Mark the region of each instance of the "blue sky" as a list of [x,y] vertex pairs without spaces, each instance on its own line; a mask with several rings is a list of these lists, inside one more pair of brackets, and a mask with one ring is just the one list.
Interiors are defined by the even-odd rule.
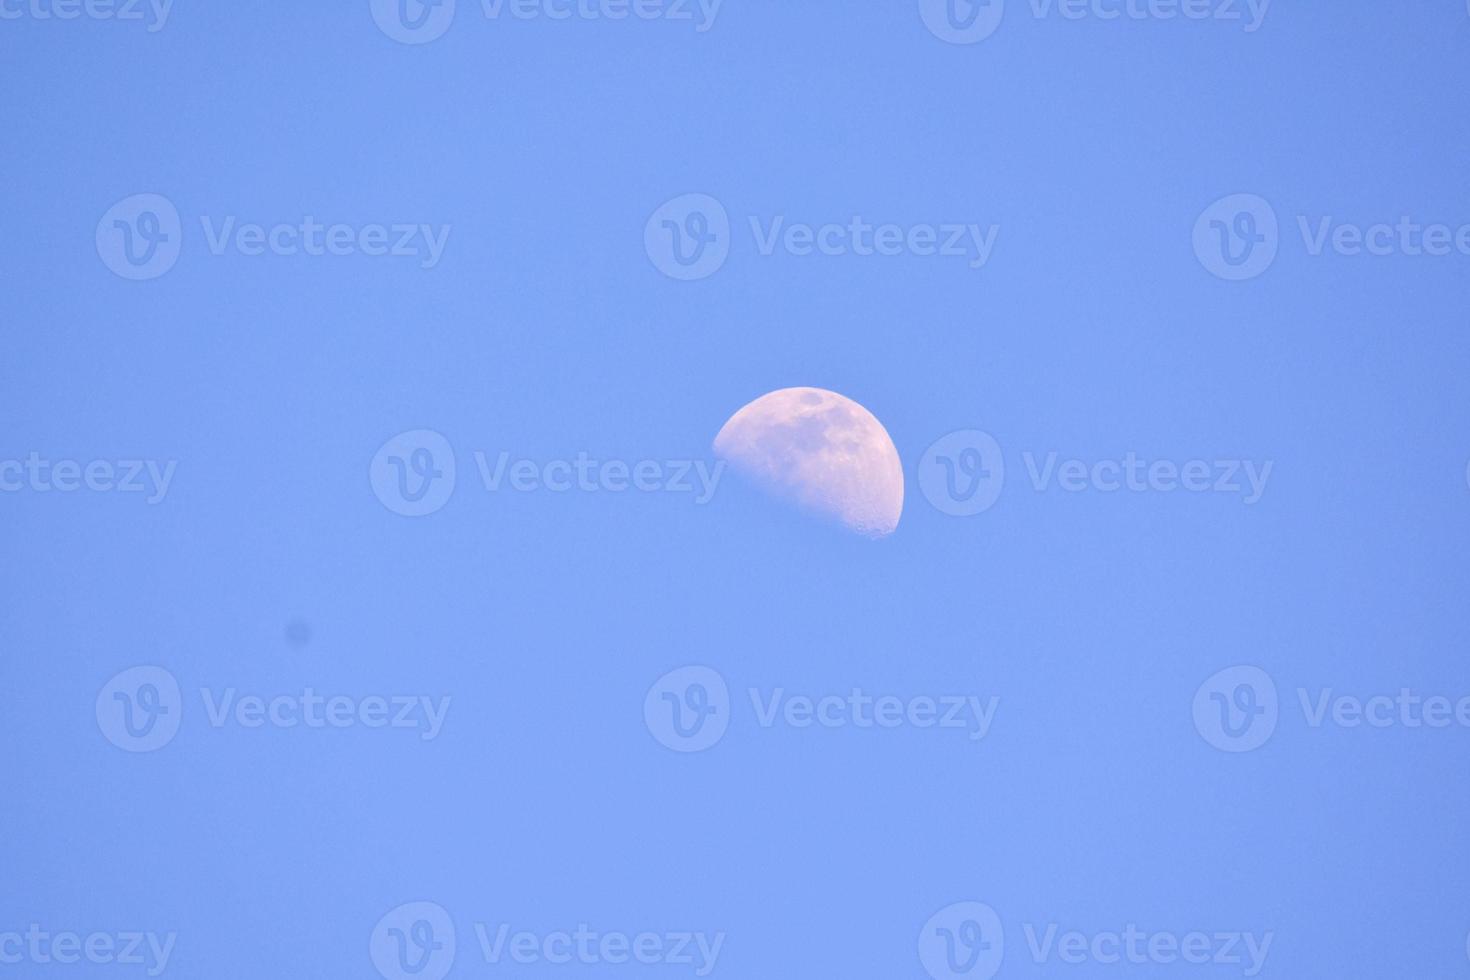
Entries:
[[[1193,934],[1269,941],[1259,976],[1451,976],[1470,971],[1464,643],[1470,447],[1465,316],[1470,11],[1456,0],[1399,6],[1272,4],[1195,0],[1191,19],[1167,4],[959,5],[736,2],[609,20],[609,5],[458,8],[439,36],[389,36],[366,1],[317,10],[179,4],[134,20],[4,0],[4,316],[0,320],[0,525],[4,531],[0,733],[11,768],[0,855],[0,957],[20,955],[21,975],[148,976],[103,948],[74,966],[43,961],[25,933],[173,937],[164,976],[694,975],[674,936],[722,937],[710,976],[1244,976],[1250,960],[1190,964],[1161,951]],[[709,443],[734,410],[789,385],[837,390],[881,419],[905,463],[906,501],[897,533],[873,542],[813,520],[723,474],[709,496],[668,486],[715,466]],[[656,964],[616,963],[617,941],[569,967],[546,962],[547,938],[583,925],[601,936],[658,937]],[[662,213],[684,231],[723,232],[696,278],[671,276]],[[983,449],[982,511],[924,491]],[[1111,939],[1131,927],[1160,940],[1146,963],[1107,962]],[[535,962],[490,961],[499,926],[530,934]],[[548,463],[596,465],[595,489],[547,487]],[[650,489],[610,489],[606,465],[647,462]],[[522,490],[481,479],[502,457],[533,463]],[[417,516],[396,481],[439,473]],[[672,710],[719,725],[687,742]],[[1081,935],[1081,963],[1036,945]]]

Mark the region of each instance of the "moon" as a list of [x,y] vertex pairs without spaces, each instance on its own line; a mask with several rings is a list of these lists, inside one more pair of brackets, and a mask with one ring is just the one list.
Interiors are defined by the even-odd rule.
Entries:
[[743,406],[723,426],[712,444],[716,455],[735,470],[775,496],[785,499],[867,537],[878,538],[891,534],[899,523],[904,497],[904,475],[899,455],[885,428],[867,408],[840,394],[819,388],[795,387],[772,391]]

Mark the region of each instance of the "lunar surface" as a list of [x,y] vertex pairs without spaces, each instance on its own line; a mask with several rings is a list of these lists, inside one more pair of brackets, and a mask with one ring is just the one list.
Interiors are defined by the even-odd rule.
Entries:
[[714,452],[736,471],[769,492],[873,539],[893,533],[899,523],[904,495],[903,469],[897,450],[882,424],[863,406],[835,392],[808,386],[775,390],[745,405],[726,422],[714,440]]

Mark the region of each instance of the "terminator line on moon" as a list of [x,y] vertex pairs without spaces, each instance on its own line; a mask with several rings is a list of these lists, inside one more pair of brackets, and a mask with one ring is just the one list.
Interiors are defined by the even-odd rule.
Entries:
[[742,407],[724,425],[714,440],[713,451],[736,471],[774,495],[833,520],[855,532],[875,539],[892,533],[899,523],[904,497],[904,476],[898,452],[883,425],[863,406],[835,392],[812,387],[793,387],[770,392]]

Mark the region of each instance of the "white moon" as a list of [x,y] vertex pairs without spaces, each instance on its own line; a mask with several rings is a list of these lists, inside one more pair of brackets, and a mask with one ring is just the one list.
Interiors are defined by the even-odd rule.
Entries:
[[775,390],[745,405],[726,422],[712,444],[716,455],[772,493],[834,519],[853,531],[875,538],[892,533],[899,523],[904,495],[904,476],[898,452],[883,425],[863,406],[835,392],[808,386]]

